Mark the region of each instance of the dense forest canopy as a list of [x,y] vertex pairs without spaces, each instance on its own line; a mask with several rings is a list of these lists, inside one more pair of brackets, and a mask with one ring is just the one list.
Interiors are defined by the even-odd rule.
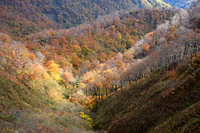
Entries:
[[46,29],[54,29],[69,28],[97,18],[100,15],[105,15],[113,12],[118,10],[127,9],[125,10],[135,7],[139,8],[144,7],[171,7],[160,0],[153,0],[149,1],[145,0],[144,1],[116,0],[97,0],[99,1],[91,0],[51,0],[44,1],[40,0],[25,0],[27,1],[19,0],[0,0],[0,21],[2,24],[0,31],[16,37],[21,37],[24,35],[26,35]]
[[[157,24],[162,23],[166,20],[170,20],[171,15],[172,17],[176,10],[169,10],[163,8],[159,10],[155,9],[140,10],[140,9],[135,10],[130,10],[130,12],[124,11],[119,11],[109,15],[103,16],[98,19],[91,24],[83,24],[79,26],[65,30],[54,30],[56,31],[49,30],[45,31],[35,34],[30,35],[29,38],[30,43],[26,46],[32,51],[36,51],[41,49],[43,52],[43,47],[49,45],[52,47],[56,47],[52,50],[48,50],[51,54],[46,55],[48,60],[55,59],[57,58],[55,54],[59,55],[63,55],[67,57],[73,65],[76,70],[80,70],[82,62],[87,60],[91,63],[97,60],[101,62],[100,63],[104,62],[108,59],[110,59],[118,53],[118,52],[123,53],[128,49],[132,47],[137,40],[141,38],[147,33],[155,29]],[[36,42],[40,44],[40,47],[34,43],[31,42]],[[60,64],[59,60],[55,61]]]

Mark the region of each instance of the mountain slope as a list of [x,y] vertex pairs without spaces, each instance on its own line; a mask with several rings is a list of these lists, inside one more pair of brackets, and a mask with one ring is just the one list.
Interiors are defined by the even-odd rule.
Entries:
[[115,1],[116,0],[112,0],[104,1],[106,0],[95,1],[91,0],[87,1],[83,0],[79,1],[75,0],[76,1],[66,0],[51,0],[43,1],[37,0],[29,1],[17,0],[19,1],[11,0],[1,0],[0,3],[0,22],[2,25],[0,28],[1,33],[6,33],[16,37],[16,36],[20,36],[27,35],[31,33],[46,29],[56,29],[73,27],[95,18],[99,15],[103,15],[108,14],[117,10],[128,9],[137,6],[138,8],[143,7],[165,7],[163,6],[170,7],[161,1],[156,0],[148,1],[147,0],[143,1],[133,1],[127,0],[123,1],[123,2],[119,0]]
[[[94,122],[96,130],[104,129],[110,132],[162,132],[166,131],[179,132],[199,132],[200,129],[198,128],[200,123],[199,111],[200,107],[199,98],[200,98],[199,91],[200,83],[199,85],[198,79],[200,78],[199,67],[198,68],[194,75],[192,75],[185,73],[180,74],[177,80],[180,84],[174,90],[170,86],[171,79],[173,78],[165,77],[166,74],[159,70],[152,74],[147,78],[137,83],[132,85],[129,89],[110,96],[104,100],[100,101],[96,109],[99,113],[96,118]],[[182,81],[178,80],[181,79]]]
[[163,0],[163,2],[164,2],[172,6],[172,7],[176,7],[185,9],[189,7],[191,7],[189,6],[193,3],[192,2],[198,1],[196,0]]
[[[170,130],[176,132],[194,132],[199,130],[199,103],[200,95],[199,91],[200,53],[199,45],[200,40],[199,23],[199,3],[197,3],[187,10],[181,10],[173,16],[176,10],[162,8],[158,9],[134,9],[127,11],[118,11],[106,16],[100,16],[97,20],[67,29],[57,30],[46,30],[27,36],[20,41],[12,40],[8,35],[0,33],[0,132],[91,132],[93,121],[89,116],[90,112],[85,107],[89,108],[97,114],[94,117],[94,128],[97,130],[106,130],[110,132],[161,132],[166,130]],[[11,10],[5,17],[11,19],[2,25],[11,24],[12,20],[12,8],[7,8]],[[23,24],[20,24],[13,28],[17,37],[21,34],[14,28],[18,28],[19,32]],[[51,14],[42,14],[52,19],[53,24],[56,23]],[[40,2],[38,6],[44,1],[36,0],[31,2]],[[19,6],[23,5],[23,1]]]
[[[175,11],[166,9],[159,9],[161,10],[153,9],[139,9],[137,10],[130,10],[130,12],[122,11],[115,12],[108,15],[102,16],[96,20],[91,23],[87,23],[71,28],[67,30],[48,30],[42,31],[38,33],[30,35],[27,39],[29,41],[27,47],[30,51],[35,52],[39,50],[45,55],[45,60],[55,59],[54,61],[62,66],[62,60],[58,60],[57,56],[63,56],[69,60],[73,65],[76,70],[81,69],[85,69],[86,65],[89,70],[93,69],[92,64],[97,64],[98,60],[101,63],[107,61],[105,60],[110,59],[114,56],[119,52],[124,53],[128,49],[133,46],[138,39],[143,37],[146,33],[150,32],[156,28],[156,25],[165,22],[165,20],[169,20],[171,16],[175,15]],[[55,48],[53,49],[47,49],[47,45]],[[39,47],[38,43],[42,44]],[[85,64],[86,61],[90,63]]]
[[[86,114],[88,113],[87,109],[82,108],[81,106],[70,102],[66,100],[69,96],[72,86],[69,84],[60,80],[60,69],[54,61],[50,61],[44,65],[43,62],[44,56],[40,52],[32,53],[25,47],[23,43],[13,40],[8,36],[4,34],[0,34],[0,133],[11,132],[61,132],[65,133],[76,132],[91,132],[91,122],[88,123],[88,121],[82,118],[80,114],[84,112],[88,119],[89,118]],[[65,69],[62,73],[67,73],[71,81],[73,81],[73,76],[70,71],[66,71],[67,67],[66,63]]]
[[[186,11],[182,11],[174,16],[171,22],[167,22],[158,26],[156,30],[148,34],[141,40],[136,43],[131,49],[126,52],[127,56],[132,56],[132,63],[127,64],[120,69],[115,66],[120,59],[119,55],[114,59],[104,64],[105,65],[99,72],[97,76],[100,80],[94,80],[91,83],[85,82],[96,87],[93,87],[96,97],[96,104],[90,107],[96,114],[94,124],[95,124],[94,128],[98,130],[102,129],[111,132],[193,132],[199,132],[200,119],[199,114],[200,105],[199,101],[200,97],[199,92],[200,85],[199,81],[200,75],[200,59],[199,42],[200,36],[199,31],[199,16],[193,11],[199,11],[198,8],[200,3],[196,3],[196,5]],[[106,93],[110,93],[108,97],[102,97],[100,96]],[[195,17],[198,21],[191,23],[191,19]],[[99,82],[102,82],[105,88],[99,86]],[[112,64],[112,66],[107,66],[107,69],[104,67],[108,64]],[[84,76],[83,81],[88,77]],[[124,72],[120,72],[125,68]]]

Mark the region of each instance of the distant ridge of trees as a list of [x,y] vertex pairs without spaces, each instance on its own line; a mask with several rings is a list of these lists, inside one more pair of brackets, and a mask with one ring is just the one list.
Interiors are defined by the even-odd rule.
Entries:
[[147,7],[170,7],[167,5],[161,1],[157,1],[153,0],[149,1],[145,0],[144,1],[136,0],[134,1],[126,0],[122,2],[121,0],[97,0],[99,1],[89,0],[49,0],[44,1],[40,0],[25,0],[27,1],[19,0],[0,0],[0,22],[1,24],[0,31],[8,34],[15,37],[20,37],[46,29],[57,29],[68,28],[73,27],[88,21],[92,20],[100,15],[105,15],[113,12],[119,10],[126,9],[130,9],[134,6],[138,8]]

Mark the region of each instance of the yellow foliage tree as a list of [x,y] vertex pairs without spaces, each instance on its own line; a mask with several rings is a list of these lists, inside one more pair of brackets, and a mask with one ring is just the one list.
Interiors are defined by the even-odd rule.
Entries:
[[48,61],[47,62],[45,65],[47,69],[47,72],[51,75],[54,80],[59,81],[60,79],[60,69],[58,64],[57,64],[52,60]]

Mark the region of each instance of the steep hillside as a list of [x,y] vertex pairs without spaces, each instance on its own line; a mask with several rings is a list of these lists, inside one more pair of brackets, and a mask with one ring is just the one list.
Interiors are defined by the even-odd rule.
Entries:
[[[167,21],[164,23],[158,26],[156,30],[145,35],[145,37],[134,44],[133,47],[124,52],[123,54],[119,53],[115,56],[104,63],[98,65],[91,71],[87,71],[81,78],[81,82],[85,83],[87,87],[85,88],[87,93],[98,96],[106,95],[119,89],[127,88],[132,82],[136,82],[141,79],[147,76],[156,70],[162,68],[167,71],[171,64],[175,65],[176,63],[179,66],[183,64],[187,64],[187,60],[193,60],[190,58],[197,56],[199,49],[199,40],[200,36],[199,31],[199,17],[195,11],[198,11],[198,5],[187,11],[182,10],[173,17],[171,21]],[[174,69],[174,73],[176,73],[178,69]],[[191,68],[194,69],[194,62]]]
[[[130,86],[128,90],[120,91],[98,102],[97,107],[93,109],[96,110],[98,115],[96,117],[94,122],[96,131],[97,130],[103,129],[109,132],[163,132],[167,131],[176,132],[199,132],[200,119],[199,115],[200,109],[200,89],[199,91],[200,85],[199,81],[200,77],[200,67],[191,75],[189,71],[188,66],[183,66],[179,69],[185,70],[177,73],[177,84],[175,89],[172,86],[174,78],[169,76],[165,76],[168,74],[160,70],[156,71],[136,84],[136,82]],[[200,63],[198,58],[198,60],[198,66]]]
[[[17,132],[21,133],[26,132],[32,133],[37,132],[60,132],[64,133],[81,132],[88,132],[92,133],[91,129],[91,121],[90,123],[86,120],[84,120],[80,114],[84,112],[87,114],[89,111],[78,105],[70,102],[59,97],[53,98],[47,97],[42,93],[46,93],[46,90],[42,92],[38,90],[31,90],[30,88],[24,87],[7,79],[0,77],[0,117],[0,133],[10,133]],[[54,87],[48,84],[47,87]],[[91,118],[87,117],[90,121]]]
[[[162,8],[156,9],[143,9],[133,8],[126,11],[124,10],[116,11],[108,15],[99,16],[96,20],[66,29],[58,30],[44,30],[37,32],[35,31],[52,26],[59,25],[57,28],[62,28],[62,23],[56,20],[51,12],[64,11],[59,8],[67,8],[66,4],[71,5],[70,11],[75,8],[77,12],[80,7],[74,8],[80,1],[74,4],[68,1],[44,1],[39,0],[29,1],[15,1],[1,1],[2,7],[10,12],[3,12],[5,19],[1,28],[10,27],[8,31],[18,38],[17,40],[4,33],[0,33],[0,132],[94,132],[90,130],[96,129],[99,133],[104,131],[112,132],[162,132],[168,130],[176,132],[194,132],[199,130],[199,102],[200,96],[199,90],[200,86],[199,82],[200,62],[200,31],[199,6],[200,2],[193,4],[188,10],[179,10]],[[31,33],[25,28],[24,24],[29,28],[34,23],[37,28],[32,31],[36,33],[25,36],[23,35]],[[103,1],[97,5],[103,8],[104,4],[111,5],[122,1]],[[34,19],[31,15],[25,15],[26,19],[22,19],[24,14],[32,12],[43,18]],[[88,2],[97,3],[97,1],[84,2],[80,4],[86,6]],[[23,10],[23,14],[19,12],[19,16],[13,14]],[[106,13],[111,12],[104,8]],[[40,9],[38,13],[34,9]],[[24,29],[28,33],[22,33]],[[14,19],[13,20],[13,16],[18,16]],[[25,21],[29,19],[33,19],[30,21]],[[22,20],[24,23],[18,23]],[[25,8],[30,6],[31,9]],[[64,5],[59,5],[64,2]],[[34,20],[35,23],[30,22]]]
[[[110,132],[163,132],[167,131],[176,132],[200,132],[199,126],[200,122],[199,111],[200,106],[199,101],[200,97],[199,92],[200,64],[199,41],[200,37],[199,30],[199,16],[194,14],[194,11],[198,11],[199,3],[198,3],[186,11],[182,11],[174,16],[171,22],[167,22],[158,26],[156,30],[146,35],[143,39],[139,41],[130,49],[124,53],[125,58],[120,55],[100,66],[92,72],[88,72],[83,76],[82,81],[87,84],[90,88],[85,88],[87,92],[96,96],[96,101],[89,107],[97,114],[94,118],[95,129],[99,130],[101,129]],[[117,65],[120,60],[125,62],[121,67]],[[102,97],[102,95],[108,95],[108,97]],[[192,18],[196,21],[191,21]]]
[[196,0],[161,0],[164,2],[172,6],[172,7],[176,7],[180,8],[185,9],[189,7],[191,7],[189,6],[193,3],[192,2],[198,1]]
[[156,0],[146,1],[148,0],[142,1],[133,1],[127,0],[123,1],[117,0],[118,1],[112,0],[99,0],[101,1],[87,0],[89,1],[81,0],[77,1],[77,0],[49,0],[45,1],[35,0],[28,1],[18,0],[0,0],[0,22],[2,25],[0,28],[0,32],[6,33],[13,36],[18,37],[46,29],[57,29],[73,27],[95,18],[99,15],[103,15],[111,13],[117,10],[127,9],[132,8],[135,6],[139,8],[144,7],[165,7],[163,6],[170,7],[167,5],[161,1]]
[[[66,83],[63,83],[60,77],[60,69],[57,64],[54,63],[54,61],[49,61],[44,67],[43,62],[44,56],[39,52],[34,54],[24,47],[24,44],[13,40],[8,36],[4,34],[0,34],[0,133],[21,132],[64,132],[91,132],[92,126],[91,125],[92,119],[87,116],[88,110],[83,108],[79,105],[72,103],[66,100],[71,92],[72,86]],[[68,74],[68,78],[71,78],[72,81],[74,77],[70,77],[70,72],[66,70],[68,68],[65,65],[66,69],[62,72]],[[84,94],[80,93],[78,94],[81,96]]]

